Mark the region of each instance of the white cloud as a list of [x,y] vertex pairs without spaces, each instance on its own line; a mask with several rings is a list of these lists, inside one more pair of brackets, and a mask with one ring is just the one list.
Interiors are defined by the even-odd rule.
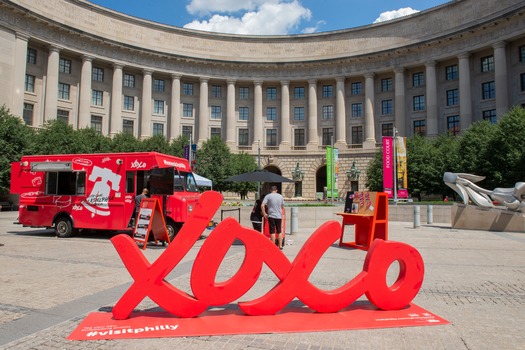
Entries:
[[372,23],[377,23],[390,20],[408,15],[419,12],[418,10],[415,10],[409,7],[405,7],[407,8],[402,8],[397,10],[389,11],[381,13],[380,16]]
[[185,6],[189,14],[196,15],[209,15],[213,13],[231,13],[239,11],[251,11],[266,3],[279,3],[283,0],[245,0],[241,1],[237,0],[192,0],[189,5]]
[[[289,2],[285,2],[282,0],[254,0],[246,2],[255,7],[253,11],[245,12],[241,17],[227,16],[216,14],[212,16],[207,20],[200,21],[196,20],[183,26],[186,28],[195,29],[206,31],[239,34],[264,35],[284,35],[289,33],[293,29],[297,27],[302,20],[308,20],[312,17],[310,9],[305,8],[296,0]],[[222,0],[218,1],[224,5],[220,12],[224,12],[227,7],[231,12],[239,1],[231,0]],[[202,5],[212,1],[200,0],[193,0],[190,6],[195,4],[194,8],[204,9]],[[210,5],[207,10],[209,10],[217,5]]]

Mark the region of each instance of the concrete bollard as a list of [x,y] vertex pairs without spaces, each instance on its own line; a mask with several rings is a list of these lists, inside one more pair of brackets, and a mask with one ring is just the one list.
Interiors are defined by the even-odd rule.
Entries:
[[427,208],[427,224],[433,224],[433,207],[432,205],[428,205]]
[[291,230],[290,234],[293,234],[298,232],[298,207],[291,207]]
[[416,228],[420,227],[420,206],[418,205],[414,205],[414,219],[413,227]]

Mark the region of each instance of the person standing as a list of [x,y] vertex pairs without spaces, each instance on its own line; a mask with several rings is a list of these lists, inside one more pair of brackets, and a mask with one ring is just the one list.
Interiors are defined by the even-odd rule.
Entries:
[[262,204],[262,200],[264,199],[264,195],[262,195],[261,198],[257,199],[250,215],[250,219],[252,223],[254,229],[260,232],[261,232],[262,228],[262,212],[261,208]]
[[271,188],[271,193],[265,196],[262,203],[261,209],[263,216],[267,221],[269,226],[270,238],[274,243],[278,244],[279,249],[283,249],[282,243],[283,244],[282,221],[282,215],[284,208],[284,199],[282,195],[277,192],[277,186],[273,185]]
[[135,197],[135,209],[132,215],[130,222],[129,227],[134,227],[136,223],[138,214],[140,207],[141,202],[143,198],[149,198],[149,190],[146,188],[144,188],[141,194],[136,196]]

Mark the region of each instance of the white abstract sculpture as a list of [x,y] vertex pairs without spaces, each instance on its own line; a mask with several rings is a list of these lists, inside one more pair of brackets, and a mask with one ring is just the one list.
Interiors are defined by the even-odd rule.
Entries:
[[501,203],[509,210],[516,211],[525,212],[525,182],[517,182],[513,188],[496,188],[493,190],[487,190],[473,184],[484,179],[486,177],[463,173],[458,173],[444,172],[443,181],[450,187],[460,195],[464,203],[467,204],[471,201],[476,205],[483,207],[495,207],[493,201]]

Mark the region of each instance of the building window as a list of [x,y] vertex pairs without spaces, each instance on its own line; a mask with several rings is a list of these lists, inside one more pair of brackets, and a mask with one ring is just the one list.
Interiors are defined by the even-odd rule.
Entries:
[[305,116],[304,107],[294,107],[294,120],[303,121],[305,120]]
[[27,63],[32,64],[36,64],[37,60],[37,50],[30,48],[28,48],[27,51],[27,59],[26,57]]
[[482,84],[482,98],[483,100],[487,99],[491,99],[495,98],[495,86],[494,81],[490,81]]
[[481,72],[486,72],[493,71],[494,69],[494,57],[492,56],[489,56],[481,58]]
[[422,72],[418,72],[413,74],[413,87],[424,86],[425,84],[424,73]]
[[68,84],[63,83],[59,83],[58,88],[58,98],[64,100],[69,100],[70,98],[70,85]]
[[189,118],[193,118],[193,105],[188,103],[183,103],[183,115],[181,116]]
[[67,124],[69,123],[69,112],[68,110],[64,110],[58,109],[57,112],[57,120],[59,120]]
[[239,107],[239,120],[241,120],[245,121],[249,120],[249,108],[247,107]]
[[125,94],[124,99],[124,110],[131,111],[135,110],[134,109],[134,97],[132,96],[126,96]]
[[362,86],[362,82],[353,82],[355,83],[351,83],[351,94],[354,95],[362,95],[363,91]]
[[382,124],[381,127],[382,136],[393,136],[393,123],[384,123],[386,124]]
[[25,91],[33,93],[35,88],[35,76],[26,74],[25,79]]
[[447,117],[447,130],[451,135],[455,136],[459,134],[460,130],[460,119],[458,115],[454,116],[451,116]]
[[457,80],[458,78],[458,65],[452,65],[446,67],[446,80]]
[[333,105],[328,105],[326,106],[322,106],[322,119],[324,120],[333,119]]
[[239,90],[239,99],[243,100],[247,100],[249,97],[249,88],[247,87],[240,87]]
[[95,81],[103,82],[104,78],[104,71],[102,68],[94,67],[92,69],[92,80]]
[[125,73],[124,76],[124,87],[133,88],[135,87],[135,77],[134,75]]
[[266,129],[266,146],[269,147],[273,147],[277,146],[277,129]]
[[212,98],[221,98],[221,86],[216,85],[212,85]]
[[157,115],[164,115],[165,100],[154,100],[153,113]]
[[424,120],[415,120],[413,123],[413,131],[414,135],[426,136],[426,121]]
[[391,115],[393,112],[393,108],[392,101],[390,98],[389,100],[385,100],[381,101],[381,107],[382,115]]
[[67,59],[60,58],[59,63],[59,71],[60,73],[71,74],[71,60]]
[[239,146],[249,146],[249,130],[245,128],[243,128],[238,130],[238,142]]
[[133,135],[134,131],[134,123],[132,120],[128,120],[124,119],[123,122],[122,126],[123,128],[123,133]]
[[305,88],[303,87],[295,87],[294,90],[294,99],[304,99],[305,97]]
[[33,104],[25,103],[24,102],[23,108],[24,106],[23,113],[23,119],[26,125],[30,125],[30,127],[33,123],[33,114],[34,106]]
[[333,96],[333,86],[331,85],[323,85],[322,88],[322,97],[324,98],[328,98]]
[[211,106],[211,119],[221,119],[222,117],[221,106]]
[[352,111],[352,117],[362,117],[363,115],[363,110],[362,103],[354,103],[351,105]]
[[520,76],[520,89],[523,93],[525,90],[525,73],[521,73]]
[[92,90],[92,102],[91,104],[95,106],[103,106],[103,92],[98,90]]
[[323,128],[322,131],[322,144],[323,146],[327,146],[332,145],[334,133],[333,135],[333,128]]
[[153,136],[160,135],[164,135],[164,124],[160,123],[153,123],[153,128],[152,133],[153,131]]
[[98,116],[92,115],[91,118],[91,128],[95,130],[98,133],[102,134],[102,116]]
[[458,105],[459,101],[458,98],[459,96],[458,89],[451,89],[453,90],[448,90],[446,91],[447,99],[447,106],[454,106]]
[[351,140],[353,145],[363,144],[363,126],[352,126],[351,131]]
[[483,120],[487,120],[488,121],[492,124],[496,124],[497,121],[496,116],[496,110],[494,109],[490,109],[492,110],[486,110],[482,112]]
[[217,137],[217,138],[221,138],[221,130],[220,128],[212,127],[211,130],[210,138]]
[[165,90],[165,80],[161,79],[154,79],[154,85],[153,83],[154,92],[164,92]]
[[525,45],[519,47],[519,62],[525,62]]
[[182,126],[182,135],[188,139],[188,140],[192,141],[193,130],[192,126]]
[[266,110],[266,120],[269,121],[276,121],[277,119],[277,111],[276,107],[267,107]]
[[275,87],[268,87],[266,90],[266,99],[269,100],[273,100],[277,99],[277,88]]
[[419,95],[417,96],[413,96],[413,111],[424,111],[425,109],[425,96],[423,95]]
[[186,95],[193,95],[193,84],[191,83],[183,83],[183,94]]
[[303,129],[294,129],[294,146],[304,146],[306,145],[305,130]]
[[392,91],[393,90],[392,79],[390,78],[384,78],[386,79],[381,79],[381,91],[384,92]]

